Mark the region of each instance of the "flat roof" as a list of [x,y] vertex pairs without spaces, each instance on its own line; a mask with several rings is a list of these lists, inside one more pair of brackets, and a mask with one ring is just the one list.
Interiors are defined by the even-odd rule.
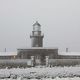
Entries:
[[80,52],[58,52],[58,55],[67,56],[80,56]]
[[16,56],[17,54],[17,52],[0,52],[0,56]]
[[20,49],[24,50],[23,49],[27,50],[25,49],[59,49],[55,47],[31,47],[29,48],[18,48],[18,50]]

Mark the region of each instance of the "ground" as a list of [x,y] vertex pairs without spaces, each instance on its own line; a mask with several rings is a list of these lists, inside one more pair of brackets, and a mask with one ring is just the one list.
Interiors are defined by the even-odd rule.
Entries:
[[63,67],[55,67],[49,68],[51,67],[39,67],[25,68],[15,68],[7,69],[9,68],[4,69],[0,69],[0,77],[1,79],[0,80],[80,80],[80,66],[79,65],[77,66]]

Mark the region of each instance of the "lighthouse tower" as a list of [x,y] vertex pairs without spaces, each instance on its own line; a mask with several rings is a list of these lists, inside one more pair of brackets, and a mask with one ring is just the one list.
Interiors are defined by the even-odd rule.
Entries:
[[31,42],[31,46],[34,47],[43,47],[43,39],[44,35],[42,35],[41,28],[41,26],[38,22],[37,20],[36,23],[33,24],[33,30],[31,36],[30,34]]

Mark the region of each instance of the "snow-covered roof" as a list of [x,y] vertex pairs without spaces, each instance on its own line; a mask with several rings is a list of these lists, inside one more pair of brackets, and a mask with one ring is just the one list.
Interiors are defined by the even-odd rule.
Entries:
[[35,25],[41,26],[38,22],[37,20],[36,23],[33,24],[33,26],[37,26]]
[[24,50],[29,49],[59,49],[55,47],[31,47],[29,48],[18,48],[20,49],[24,49],[22,50],[26,49]]
[[0,52],[0,56],[12,56],[17,55],[17,52]]
[[80,56],[80,52],[59,52],[58,54],[60,55],[67,56]]

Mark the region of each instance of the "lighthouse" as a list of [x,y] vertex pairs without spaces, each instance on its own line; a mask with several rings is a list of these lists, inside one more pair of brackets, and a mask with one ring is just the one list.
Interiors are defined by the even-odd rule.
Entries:
[[31,46],[34,47],[43,47],[43,39],[44,35],[42,35],[41,28],[41,26],[38,22],[37,20],[36,23],[33,24],[33,30],[31,36],[30,34],[31,42]]
[[28,48],[19,48],[18,51],[18,55],[17,55],[19,59],[31,59],[31,66],[40,65],[44,65],[48,66],[49,64],[49,59],[57,59],[58,57],[58,48],[55,48],[43,47],[43,41],[44,35],[42,34],[41,27],[40,23],[37,21],[33,24],[33,28],[32,26],[33,29],[30,36],[31,42],[31,48],[26,47]]

